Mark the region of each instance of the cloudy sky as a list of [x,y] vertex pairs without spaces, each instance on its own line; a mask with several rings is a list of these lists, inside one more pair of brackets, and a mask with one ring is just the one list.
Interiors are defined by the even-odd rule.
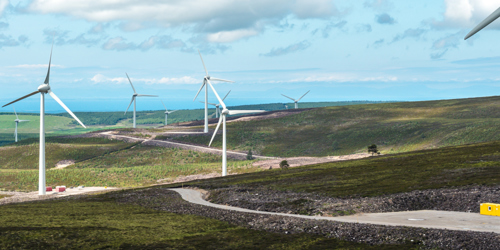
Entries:
[[[463,38],[475,25],[500,6],[500,0],[430,0],[408,1],[384,0],[143,0],[34,0],[30,1],[0,0],[0,101],[4,103],[31,92],[44,80],[52,42],[54,41],[51,81],[52,90],[74,111],[124,110],[128,104],[132,91],[125,74],[129,74],[139,94],[158,94],[171,109],[202,108],[202,104],[193,99],[203,79],[204,71],[198,54],[200,50],[211,76],[235,81],[235,83],[219,83],[214,86],[221,95],[232,90],[225,102],[229,105],[288,102],[280,93],[297,98],[307,91],[312,90],[302,101],[385,100],[426,100],[500,95],[500,19],[465,42]],[[143,98],[138,100],[138,110],[162,109],[158,98]],[[37,111],[39,98],[35,96],[15,105],[25,111]],[[48,110],[54,111],[61,110],[53,101],[49,101]],[[211,92],[208,99],[216,101]],[[9,112],[11,108],[4,108],[0,111]]]

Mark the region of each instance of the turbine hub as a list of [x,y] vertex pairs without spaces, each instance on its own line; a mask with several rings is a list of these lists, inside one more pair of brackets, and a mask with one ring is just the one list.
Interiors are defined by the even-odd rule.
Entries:
[[224,115],[225,115],[229,114],[229,110],[227,109],[223,109],[221,113]]
[[136,96],[139,94],[135,93],[132,95],[136,97]]
[[38,89],[39,92],[46,93],[50,90],[50,86],[47,84],[43,84],[39,86]]
[[18,119],[16,119],[15,122],[17,123],[21,120]]
[[210,76],[208,76],[204,77],[208,80],[210,80]]

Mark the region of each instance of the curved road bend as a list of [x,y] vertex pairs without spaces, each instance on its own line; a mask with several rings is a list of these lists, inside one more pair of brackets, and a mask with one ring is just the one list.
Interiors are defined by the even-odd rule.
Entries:
[[169,189],[180,194],[183,199],[191,203],[222,209],[243,212],[261,214],[284,216],[318,220],[325,220],[341,222],[371,224],[391,226],[403,226],[428,228],[467,231],[492,232],[500,234],[500,217],[494,216],[486,216],[474,213],[454,212],[430,210],[426,210],[402,212],[376,213],[336,217],[311,216],[260,211],[246,209],[242,208],[216,204],[208,202],[202,198],[202,194],[198,191],[190,189],[175,188],[177,189]]
[[[99,133],[101,135],[108,136],[114,138],[120,138],[127,139],[135,141],[142,141],[143,144],[147,145],[151,145],[160,146],[158,145],[169,147],[175,147],[202,152],[211,153],[215,154],[222,155],[222,150],[214,148],[200,146],[188,144],[174,142],[158,140],[147,139],[127,136],[111,134],[111,130],[107,132]],[[246,159],[247,154],[245,153],[231,151],[227,150],[227,155],[236,158]],[[253,155],[254,158],[261,159],[278,159],[275,157],[269,157],[257,155]],[[198,133],[196,132],[186,132],[189,133]]]

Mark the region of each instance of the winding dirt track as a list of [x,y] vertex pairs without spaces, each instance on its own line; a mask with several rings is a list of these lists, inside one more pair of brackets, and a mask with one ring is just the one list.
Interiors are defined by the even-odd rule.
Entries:
[[[112,131],[107,131],[109,132],[105,132],[98,134],[104,137],[115,139],[119,139],[137,142],[140,141],[145,145],[159,146],[164,147],[172,147],[185,149],[207,153],[222,155],[222,150],[214,148],[200,146],[194,145],[175,142],[159,140],[139,138],[121,135],[116,135],[112,134],[111,135]],[[246,159],[247,154],[245,153],[231,151],[227,150],[227,155],[229,158],[240,159]],[[276,159],[276,157],[269,157],[257,155],[253,155],[254,158],[261,159]]]
[[278,213],[252,210],[211,203],[203,199],[200,191],[189,189],[176,188],[171,190],[180,194],[183,199],[191,203],[222,209],[249,213],[273,215],[292,217],[316,220],[325,220],[341,222],[371,224],[391,226],[402,226],[426,228],[454,230],[465,231],[492,232],[500,234],[500,217],[492,216],[486,216],[474,213],[454,212],[430,210],[426,210],[402,212],[378,213],[353,215],[349,216],[335,217],[311,216],[292,214]]

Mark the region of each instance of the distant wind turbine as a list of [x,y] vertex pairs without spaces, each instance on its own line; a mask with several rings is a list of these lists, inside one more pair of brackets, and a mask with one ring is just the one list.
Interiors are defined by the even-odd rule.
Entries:
[[[221,111],[220,110],[220,103],[216,104],[212,103],[207,103],[216,107],[216,118],[220,118],[219,117]],[[231,91],[231,89],[222,100],[224,101]],[[205,102],[201,101],[199,102],[203,103]]]
[[165,109],[165,127],[168,123],[168,119],[167,121],[168,117],[168,114],[170,114],[177,111],[177,110],[172,111],[168,111],[162,100],[161,101]]
[[500,8],[499,8],[491,14],[485,19],[480,23],[465,36],[464,40],[466,40],[487,26],[494,21],[499,17],[500,17]]
[[214,78],[209,75],[200,52],[198,51],[206,74],[204,77],[203,82],[193,101],[196,99],[201,90],[205,87],[205,102],[204,100],[205,106],[205,118],[204,129],[204,133],[208,133],[208,90],[206,86],[207,82],[207,81],[212,80],[217,81],[228,82],[233,83],[233,81],[216,78]]
[[223,108],[219,121],[210,142],[208,146],[210,147],[211,144],[220,126],[221,122],[223,123],[222,153],[222,176],[226,176],[227,174],[227,161],[226,138],[226,116],[229,115],[242,114],[247,113],[251,113],[266,112],[263,110],[228,110],[225,104],[222,99],[221,99],[212,85],[209,79],[205,80],[209,86],[210,86],[217,98],[220,104]]
[[310,90],[306,92],[303,96],[296,100],[283,94],[282,95],[287,98],[292,99],[290,100],[294,101],[295,105],[295,109],[298,109],[298,103],[306,94],[310,92]]
[[144,96],[147,97],[159,97],[156,95],[148,95],[138,94],[135,89],[127,73],[126,73],[128,80],[130,83],[134,92],[133,96],[132,94],[132,99],[125,112],[125,115],[133,102],[134,103],[133,116],[133,128],[136,128],[136,97],[140,97]]
[[30,120],[21,120],[19,119],[17,114],[15,110],[15,108],[13,108],[14,110],[15,116],[16,114],[16,119],[14,120],[15,122],[15,142],[18,142],[18,123],[21,122],[27,122]]
[[45,163],[45,129],[44,124],[45,104],[45,100],[44,95],[48,93],[51,97],[55,100],[76,120],[85,128],[85,126],[71,111],[51,90],[49,83],[52,48],[51,51],[48,67],[48,71],[44,83],[40,85],[36,91],[15,100],[1,107],[4,107],[19,101],[36,94],[40,92],[40,134],[39,167],[39,195],[45,195],[46,193]]

